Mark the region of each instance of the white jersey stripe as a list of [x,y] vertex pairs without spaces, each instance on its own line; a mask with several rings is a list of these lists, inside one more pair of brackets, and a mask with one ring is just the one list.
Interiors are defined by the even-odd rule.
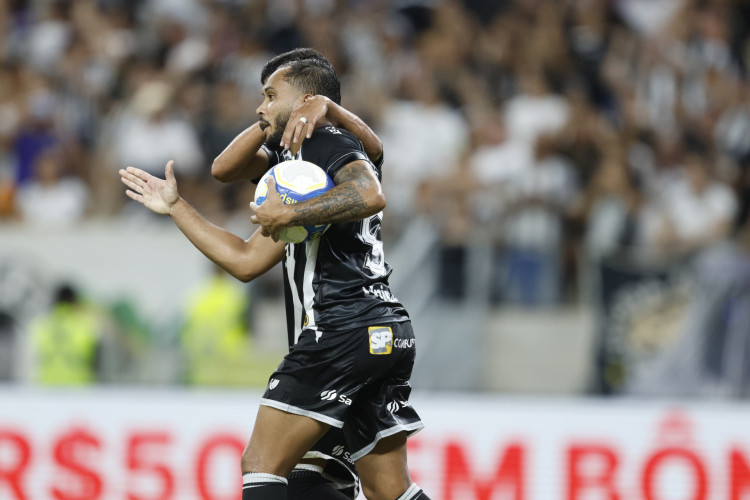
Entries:
[[291,291],[292,291],[291,296],[293,301],[294,321],[294,344],[296,344],[301,333],[302,317],[303,310],[298,291],[294,278],[296,263],[294,256],[294,246],[290,244],[286,246],[288,250],[285,263],[287,271],[287,277]]
[[320,243],[320,239],[316,239],[306,243],[305,252],[306,250],[306,259],[302,287],[304,302],[304,313],[306,314],[307,322],[305,328],[310,329],[316,332],[316,339],[320,337],[321,332],[318,332],[317,325],[315,320],[314,303],[315,293],[313,287],[313,283],[317,261],[318,251]]

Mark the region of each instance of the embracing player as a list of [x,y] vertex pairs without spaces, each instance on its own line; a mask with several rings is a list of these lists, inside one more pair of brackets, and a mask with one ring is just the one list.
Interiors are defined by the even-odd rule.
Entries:
[[[357,498],[360,489],[359,478],[342,431],[332,427],[306,454],[304,459],[295,467],[288,477],[287,500],[339,500]],[[303,141],[311,136],[316,124],[324,120],[352,133],[360,140],[368,157],[380,173],[383,161],[382,142],[366,123],[328,97],[316,95],[308,97],[292,111],[281,139],[281,147],[296,155]],[[212,175],[221,182],[250,181],[257,184],[259,179],[269,168],[269,160],[257,151],[263,146],[266,156],[275,154],[263,144],[267,138],[258,121],[239,134],[213,162]],[[262,76],[263,82],[280,67],[300,60],[312,60],[334,71],[327,59],[315,50],[307,48],[299,48],[277,56],[266,64]],[[294,344],[294,325],[291,319],[287,324],[288,342],[291,350]]]
[[[326,123],[309,132],[309,136],[296,156],[321,166],[334,181],[336,187],[316,198],[288,207],[271,194],[261,207],[253,205],[253,220],[262,226],[246,241],[209,223],[179,196],[171,162],[167,164],[165,181],[134,168],[120,171],[124,183],[130,188],[128,195],[158,213],[167,214],[198,249],[233,275],[248,282],[283,260],[288,313],[294,345],[272,376],[258,412],[253,432],[242,459],[243,499],[287,499],[287,477],[304,456],[332,427],[341,429],[352,459],[356,463],[367,499],[408,500],[428,498],[409,477],[406,456],[406,436],[423,428],[420,419],[409,402],[409,380],[415,356],[414,336],[407,313],[387,288],[391,267],[385,262],[380,234],[381,211],[386,204],[379,182],[379,171],[370,161],[361,143],[353,134]],[[294,110],[315,95],[324,95],[338,104],[339,82],[329,65],[305,59],[284,64],[263,77],[263,103],[258,109],[265,147],[258,143],[250,161],[266,168],[293,156],[281,146],[284,131]],[[334,224],[320,239],[295,245],[277,242],[278,233],[286,226]],[[270,180],[269,191],[276,189]]]

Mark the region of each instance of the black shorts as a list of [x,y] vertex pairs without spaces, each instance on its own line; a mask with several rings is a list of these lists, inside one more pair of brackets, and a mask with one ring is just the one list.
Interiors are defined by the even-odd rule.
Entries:
[[[353,499],[357,498],[361,488],[357,471],[350,451],[347,447],[345,438],[342,429],[332,427],[326,433],[304,456],[304,458],[321,458],[326,459],[326,464],[322,471],[319,471],[320,476],[339,492]],[[301,465],[297,465],[294,469],[305,468]]]
[[404,431],[411,435],[424,426],[409,402],[411,387],[409,383],[416,352],[416,344],[410,321],[394,323],[385,323],[338,332],[326,332],[318,337],[314,330],[305,330],[300,334],[298,342],[272,375],[260,404],[288,412],[306,416],[342,429],[351,460],[355,461],[370,452],[380,439]]

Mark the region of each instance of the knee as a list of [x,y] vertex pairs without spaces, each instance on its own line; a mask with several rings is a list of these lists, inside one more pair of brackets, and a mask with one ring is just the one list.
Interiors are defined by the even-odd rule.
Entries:
[[381,492],[379,492],[377,486],[368,484],[362,480],[361,482],[362,492],[367,500],[377,500],[382,498]]
[[[367,500],[392,500],[395,498],[399,498],[405,493],[409,493],[413,487],[414,483],[406,487],[402,487],[397,485],[369,484],[365,481],[361,480],[362,492]],[[409,499],[418,497],[408,496]]]
[[256,450],[248,446],[243,452],[241,459],[241,469],[242,473],[254,472],[270,474],[285,477],[290,473],[295,464],[281,457],[276,457],[263,454],[261,450]]
[[273,474],[277,474],[278,472],[277,467],[268,460],[263,457],[255,450],[249,447],[243,451],[241,459],[241,469],[243,474],[249,472],[259,472]]
[[258,469],[258,464],[257,455],[247,448],[243,452],[241,459],[241,469],[242,473],[253,472],[264,472]]

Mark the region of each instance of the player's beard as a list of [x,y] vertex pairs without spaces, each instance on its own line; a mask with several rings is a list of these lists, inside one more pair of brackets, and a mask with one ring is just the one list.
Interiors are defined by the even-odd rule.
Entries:
[[280,143],[285,129],[291,114],[291,109],[281,113],[274,119],[273,127],[274,131],[265,141],[265,145],[270,149],[276,151],[280,151],[281,147]]

